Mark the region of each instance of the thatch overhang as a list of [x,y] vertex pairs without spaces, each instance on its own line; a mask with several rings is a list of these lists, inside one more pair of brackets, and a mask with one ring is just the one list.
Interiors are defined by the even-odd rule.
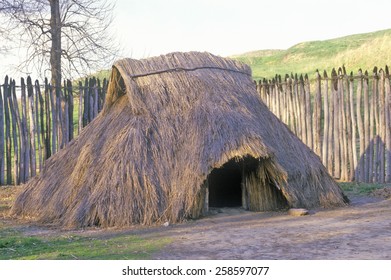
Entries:
[[[228,187],[239,196],[241,206],[254,211],[271,210],[288,207],[324,207],[341,206],[347,203],[340,188],[329,175],[317,156],[308,148],[280,121],[275,117],[261,101],[252,81],[250,68],[246,64],[205,53],[175,53],[144,60],[123,59],[114,64],[105,105],[101,114],[82,131],[81,135],[62,150],[48,160],[44,171],[25,185],[12,208],[12,214],[31,218],[43,223],[51,223],[66,227],[104,226],[127,226],[133,224],[149,224],[168,221],[175,222],[191,217],[198,217],[207,211],[209,201],[218,204],[225,201],[212,196],[224,196]],[[231,186],[237,177],[237,186]]]

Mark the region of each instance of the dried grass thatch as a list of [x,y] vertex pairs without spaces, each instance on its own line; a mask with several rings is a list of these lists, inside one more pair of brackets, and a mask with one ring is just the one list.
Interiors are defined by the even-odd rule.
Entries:
[[176,222],[187,217],[199,217],[205,209],[209,174],[231,161],[233,168],[243,168],[243,205],[252,210],[267,210],[286,206],[297,207],[339,206],[345,204],[344,195],[338,186],[328,174],[318,158],[274,116],[260,100],[253,84],[249,67],[239,62],[214,56],[207,53],[173,53],[168,55],[142,60],[123,59],[114,64],[104,110],[74,141],[47,161],[45,170],[38,176],[29,181],[18,197],[12,209],[13,215],[28,216],[40,222],[56,224],[64,227],[109,226],[127,226],[133,224],[148,224],[167,221]]

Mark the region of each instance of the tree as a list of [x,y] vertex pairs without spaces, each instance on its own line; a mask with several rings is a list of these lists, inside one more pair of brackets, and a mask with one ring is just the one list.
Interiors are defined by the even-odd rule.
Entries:
[[0,0],[0,23],[4,32],[0,32],[4,42],[8,42],[8,46],[15,46],[19,49],[25,51],[26,57],[18,68],[22,71],[27,72],[34,70],[44,75],[50,70],[52,85],[61,86],[62,76],[72,77],[76,73],[80,75],[105,66],[113,60],[118,49],[109,33],[108,29],[112,21],[112,13],[114,5],[104,0]]

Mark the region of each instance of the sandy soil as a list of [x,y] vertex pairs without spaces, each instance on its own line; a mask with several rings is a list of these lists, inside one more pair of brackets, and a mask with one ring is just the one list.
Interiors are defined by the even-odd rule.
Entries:
[[[105,236],[109,235],[134,234],[149,238],[170,237],[175,241],[156,254],[152,258],[159,259],[391,259],[391,199],[378,196],[351,197],[351,205],[347,207],[326,210],[322,209],[311,210],[310,215],[299,217],[290,216],[285,212],[279,212],[255,213],[233,208],[220,209],[210,216],[197,220],[175,225],[150,227],[148,228],[136,227],[124,230],[90,230],[72,232],[75,234]],[[0,216],[0,222],[4,225],[10,225],[14,224],[28,235],[49,235],[64,234],[64,231],[35,226],[30,224],[21,224]]]
[[190,225],[173,226],[169,231],[177,237],[176,241],[154,256],[158,259],[391,259],[391,199],[386,200],[370,197],[354,197],[350,206],[337,209],[311,211],[311,215],[299,217],[288,216],[286,212],[278,213],[255,213],[231,210],[206,218],[197,221]]

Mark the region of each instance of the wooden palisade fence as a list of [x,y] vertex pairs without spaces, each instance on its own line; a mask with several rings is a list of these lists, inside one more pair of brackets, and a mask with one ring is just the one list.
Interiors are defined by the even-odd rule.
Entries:
[[3,85],[0,86],[0,185],[7,185],[24,183],[44,167],[45,160],[62,148],[77,135],[79,134],[81,129],[94,119],[103,107],[107,86],[106,78],[102,83],[94,78],[86,79],[83,86],[82,81],[75,87],[69,80],[64,82],[63,87],[57,89],[51,86],[46,79],[42,86],[36,80],[34,84],[29,76],[26,81],[22,78],[19,85],[13,80],[6,77]]
[[324,71],[322,77],[318,71],[314,80],[309,80],[308,76],[286,75],[284,80],[279,76],[270,81],[263,80],[256,84],[258,91],[263,100],[276,116],[280,118],[298,137],[320,157],[323,163],[334,177],[343,181],[348,181],[385,183],[391,181],[391,96],[390,79],[388,67],[383,70],[379,70],[375,67],[371,74],[359,70],[356,75],[346,73],[344,68],[333,70],[330,76]]
[[[320,157],[323,163],[334,177],[343,181],[372,182],[382,183],[391,181],[391,88],[388,66],[378,71],[376,66],[371,74],[359,70],[356,75],[346,73],[344,68],[332,71],[331,75],[317,73],[315,79],[309,79],[307,75],[286,75],[283,81],[280,75],[271,81],[262,80],[257,83],[257,89],[262,99],[275,115],[281,119],[298,137]],[[43,169],[46,159],[63,147],[77,135],[81,129],[94,119],[103,107],[107,84],[105,79],[101,85],[99,80],[92,78],[74,87],[70,81],[66,81],[61,89],[55,89],[46,80],[43,86],[37,81],[33,84],[29,77],[26,82],[22,78],[19,87],[13,79],[6,78],[4,84],[0,86],[0,185],[21,184]]]

